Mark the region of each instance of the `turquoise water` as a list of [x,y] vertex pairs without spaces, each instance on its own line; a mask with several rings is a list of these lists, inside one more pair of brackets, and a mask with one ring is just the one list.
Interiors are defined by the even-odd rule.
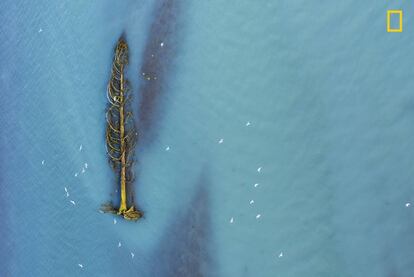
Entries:
[[[0,85],[1,90],[0,183],[1,216],[0,239],[0,276],[353,276],[375,277],[414,276],[412,246],[414,242],[413,205],[414,139],[414,82],[412,66],[414,44],[412,12],[414,5],[409,1],[221,1],[217,0],[203,1],[17,1],[5,0],[0,3]],[[116,183],[106,159],[104,136],[105,89],[109,77],[113,48],[122,31],[126,33],[130,49],[128,75],[135,93],[135,106],[141,137],[137,151],[135,194],[138,205],[145,213],[145,218],[135,223],[99,213],[99,206],[113,197]],[[404,33],[386,33],[386,10],[404,9]],[[160,77],[158,81],[148,82],[139,75],[148,70]]]

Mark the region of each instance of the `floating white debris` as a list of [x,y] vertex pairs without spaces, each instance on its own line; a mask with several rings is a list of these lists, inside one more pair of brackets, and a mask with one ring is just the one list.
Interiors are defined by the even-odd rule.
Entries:
[[117,221],[114,217],[113,222],[114,225],[115,223],[116,225]]
[[78,264],[79,267],[82,268],[84,267],[83,264]]
[[64,189],[66,193],[66,197],[69,197],[69,193],[66,187]]
[[77,177],[78,175],[78,173],[76,173],[75,172],[74,177]]
[[411,206],[411,202],[410,204],[409,202],[405,204],[406,207],[410,207]]
[[118,242],[118,247],[119,249],[122,245],[121,242]]
[[255,183],[254,186],[256,189],[259,185],[259,183]]
[[230,223],[233,223],[234,222],[234,218],[232,217],[231,216]]
[[164,42],[161,42],[160,45],[162,48],[164,46]]
[[130,252],[132,260],[134,258],[135,254],[132,252]]
[[250,126],[251,124],[249,120],[247,123],[246,121],[246,126]]
[[256,219],[259,219],[261,216],[261,214],[257,214],[256,217]]
[[88,163],[85,163],[84,166],[86,170],[88,167]]
[[284,257],[283,256],[283,252],[279,252],[281,253],[277,256],[280,258]]
[[262,169],[262,167],[258,167],[260,168],[257,168],[257,172],[260,173]]
[[43,31],[41,27],[38,32],[41,33]]
[[170,147],[168,145],[165,149],[165,151],[169,151],[170,149]]
[[250,203],[250,205],[254,204],[254,200],[252,200],[248,203]]
[[45,160],[42,160],[41,164],[44,165],[45,164]]
[[76,205],[75,201],[71,200],[70,199],[70,203],[74,205],[75,206]]
[[82,143],[79,147],[79,151],[82,151],[83,146]]
[[224,141],[224,139],[222,138],[217,142],[220,144],[222,144]]

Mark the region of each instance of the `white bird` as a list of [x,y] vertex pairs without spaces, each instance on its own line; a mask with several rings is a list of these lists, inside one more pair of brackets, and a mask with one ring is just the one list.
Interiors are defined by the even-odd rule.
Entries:
[[234,222],[234,218],[233,217],[230,219],[230,223],[233,223]]
[[131,254],[131,258],[134,258],[135,254],[133,252],[129,253]]
[[79,267],[82,268],[84,267],[83,264],[78,264]]
[[41,164],[42,163],[43,166],[45,164],[45,160],[42,160]]
[[75,206],[76,205],[75,201],[71,200],[70,199],[70,203],[71,203]]
[[118,242],[118,247],[119,249],[122,245],[121,242]]
[[78,175],[78,173],[76,173],[75,172],[74,177],[77,177]]
[[160,45],[162,48],[164,46],[164,42],[161,42]]
[[257,173],[258,171],[260,173],[262,169],[262,167],[260,167],[257,169]]
[[261,216],[261,214],[257,214],[256,217],[256,219],[259,219]]
[[410,207],[411,203],[406,203],[405,205],[406,207]]
[[83,167],[81,172],[82,174],[85,173],[85,167],[84,169]]
[[38,32],[41,33],[43,31],[41,27]]
[[283,252],[280,252],[279,257],[278,255],[279,258],[283,257]]
[[248,203],[250,203],[250,205],[254,204],[254,200],[252,200]]
[[79,147],[79,151],[82,151],[83,146],[82,143]]
[[254,185],[255,188],[259,186],[258,182],[257,184],[256,182]]
[[115,218],[113,220],[113,224],[116,224],[117,222]]
[[66,187],[64,188],[66,193],[66,197],[69,197],[69,193]]
[[85,163],[84,166],[86,170],[88,167],[88,163]]
[[225,140],[221,138],[218,142],[220,144],[222,144],[224,141]]
[[246,122],[246,126],[250,126],[252,124],[249,122],[250,121]]
[[170,149],[170,147],[168,145],[165,149],[165,151],[169,151]]

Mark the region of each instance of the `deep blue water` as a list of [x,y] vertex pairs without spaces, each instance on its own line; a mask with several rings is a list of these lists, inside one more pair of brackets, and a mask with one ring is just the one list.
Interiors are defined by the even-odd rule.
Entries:
[[[0,84],[1,106],[0,125],[0,276],[340,276],[387,277],[414,276],[414,210],[414,120],[414,41],[413,30],[414,4],[410,1],[306,1],[302,0],[230,1],[151,0],[135,1],[22,1],[2,0],[0,4]],[[104,137],[106,99],[105,95],[115,43],[124,31],[131,49],[128,76],[134,92],[134,107],[140,135],[137,151],[135,194],[138,205],[145,213],[144,219],[134,224],[98,211],[101,204],[113,198],[117,182],[107,162]],[[386,33],[386,10],[402,8],[404,12],[404,32]],[[148,82],[141,75],[146,71],[159,77]]]

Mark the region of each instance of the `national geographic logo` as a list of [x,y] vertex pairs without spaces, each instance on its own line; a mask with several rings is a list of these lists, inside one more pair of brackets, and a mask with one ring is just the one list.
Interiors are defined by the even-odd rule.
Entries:
[[387,32],[402,32],[403,28],[403,11],[401,10],[388,10],[387,13]]

